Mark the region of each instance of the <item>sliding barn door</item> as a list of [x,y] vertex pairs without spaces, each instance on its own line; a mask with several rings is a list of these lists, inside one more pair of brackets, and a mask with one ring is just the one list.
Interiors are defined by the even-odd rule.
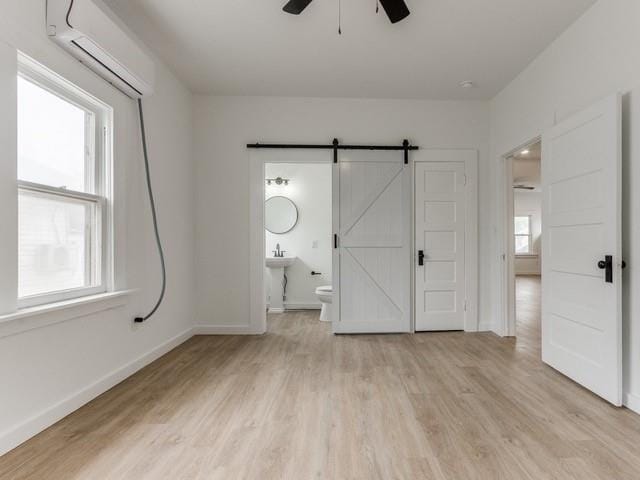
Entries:
[[404,153],[400,151],[371,151],[348,150],[339,152],[339,162],[334,165],[334,229],[336,233],[334,259],[334,316],[333,327],[335,333],[389,333],[410,331],[410,167],[404,164]]
[[621,285],[621,111],[619,95],[599,103],[560,123],[543,136],[542,179],[543,189],[542,360],[615,405],[620,405],[622,400]]

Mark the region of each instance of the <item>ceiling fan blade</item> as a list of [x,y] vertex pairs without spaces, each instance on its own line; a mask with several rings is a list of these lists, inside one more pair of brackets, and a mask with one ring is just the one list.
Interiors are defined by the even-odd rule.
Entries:
[[291,14],[298,15],[310,4],[312,0],[290,0],[283,8],[284,11]]
[[410,12],[404,0],[379,0],[392,23],[396,23],[402,20],[408,16]]

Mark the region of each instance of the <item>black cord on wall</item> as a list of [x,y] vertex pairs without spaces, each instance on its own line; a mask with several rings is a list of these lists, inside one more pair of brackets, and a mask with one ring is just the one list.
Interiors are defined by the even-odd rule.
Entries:
[[164,253],[159,232],[156,208],[152,187],[150,172],[148,152],[145,127],[143,110],[142,105],[142,100],[138,98],[138,105],[142,143],[143,148],[147,187],[151,208],[154,229],[157,248],[159,254],[162,272],[162,285],[160,294],[156,303],[150,312],[145,317],[136,317],[134,320],[135,324],[144,322],[154,315],[163,301],[166,289],[166,270]]

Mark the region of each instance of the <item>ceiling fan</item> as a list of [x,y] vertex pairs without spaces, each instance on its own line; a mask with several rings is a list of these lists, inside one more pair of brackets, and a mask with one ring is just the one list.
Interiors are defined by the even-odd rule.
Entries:
[[[396,23],[402,20],[408,16],[410,12],[404,0],[379,0],[392,23]],[[312,0],[290,0],[283,8],[284,11],[291,14],[298,15],[303,12]]]

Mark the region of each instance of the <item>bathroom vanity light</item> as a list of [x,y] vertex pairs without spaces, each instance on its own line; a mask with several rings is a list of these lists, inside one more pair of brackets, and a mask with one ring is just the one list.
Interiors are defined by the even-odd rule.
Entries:
[[283,185],[288,186],[289,184],[290,179],[282,178],[283,177],[279,177],[275,178],[268,178],[266,179],[266,183],[267,185],[271,185],[274,183],[279,186]]

